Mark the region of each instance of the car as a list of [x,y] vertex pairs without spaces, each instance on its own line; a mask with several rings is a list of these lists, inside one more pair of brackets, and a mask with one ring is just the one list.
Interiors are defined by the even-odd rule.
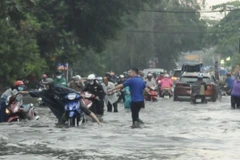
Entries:
[[146,68],[148,69],[143,69],[143,71],[142,71],[144,74],[144,79],[146,77],[149,72],[154,73],[154,72],[157,73],[165,72],[165,70],[160,68]]
[[182,70],[180,69],[175,69],[173,74],[172,77],[173,84],[174,84],[178,81],[182,74]]
[[[198,80],[197,79],[199,72],[184,72],[179,80],[176,84],[175,88],[174,89],[174,93],[173,100],[176,101],[183,101],[188,100],[188,102],[191,98],[191,84]],[[205,90],[206,99],[209,101],[216,102],[216,101],[220,95],[220,90],[219,85],[218,87],[215,77],[208,73],[203,73],[203,81],[206,82],[206,83],[208,87],[206,91]]]

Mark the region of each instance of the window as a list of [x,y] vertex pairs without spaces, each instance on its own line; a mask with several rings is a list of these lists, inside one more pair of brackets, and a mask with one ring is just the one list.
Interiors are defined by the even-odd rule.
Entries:
[[176,77],[181,77],[181,73],[182,75],[181,71],[175,71],[173,76]]
[[[197,81],[197,77],[193,76],[186,76],[182,77],[179,81],[179,82],[186,83],[195,83],[193,82]],[[203,80],[205,82],[208,84],[209,83],[211,83],[211,79],[208,77],[204,77]]]

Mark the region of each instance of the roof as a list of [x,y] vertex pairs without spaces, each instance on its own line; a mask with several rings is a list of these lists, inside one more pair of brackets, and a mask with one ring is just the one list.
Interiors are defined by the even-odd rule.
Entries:
[[146,68],[148,69],[143,69],[142,71],[145,75],[149,72],[153,73],[154,72],[164,72],[164,69],[158,68]]
[[[182,76],[182,77],[187,76],[197,77],[200,72],[184,72]],[[210,77],[212,76],[208,73],[202,73],[204,77]]]

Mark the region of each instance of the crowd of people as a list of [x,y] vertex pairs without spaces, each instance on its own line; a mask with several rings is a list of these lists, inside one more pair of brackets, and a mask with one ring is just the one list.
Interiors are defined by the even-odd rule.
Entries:
[[[84,98],[83,92],[89,92],[97,97],[92,100],[92,105],[90,108],[90,110],[82,104],[83,108],[82,111],[89,115],[98,122],[99,122],[96,115],[104,116],[104,106],[107,112],[118,112],[118,104],[123,101],[124,107],[131,109],[132,117],[133,127],[137,127],[144,123],[139,117],[139,111],[145,107],[144,98],[144,92],[147,93],[149,92],[149,87],[154,86],[161,86],[160,91],[166,88],[173,88],[173,83],[169,75],[165,73],[161,73],[158,75],[155,73],[148,73],[144,79],[144,74],[136,68],[132,68],[129,72],[125,72],[118,76],[112,72],[108,72],[102,77],[98,77],[94,74],[89,74],[85,80],[79,75],[74,75],[68,83],[66,79],[63,75],[63,72],[58,70],[55,74],[55,79],[50,78],[44,73],[40,82],[40,87],[44,91],[48,90],[46,96],[54,98],[56,92],[61,93],[66,91],[71,92],[73,91],[78,93]],[[25,86],[23,81],[17,80],[12,87],[3,92],[1,96],[0,109],[0,122],[5,122],[6,120],[5,109],[8,105],[9,97],[16,94],[18,100],[23,104],[22,99],[22,95],[30,93],[24,90]],[[224,81],[227,85],[228,90],[231,95],[231,105],[233,109],[240,108],[240,75],[236,78],[229,73],[228,72],[227,77]],[[62,117],[63,111],[58,111],[57,104],[47,104],[60,123],[64,123],[66,121],[62,121]]]
[[[149,91],[144,81],[143,76],[136,68],[132,68],[129,72],[125,72],[117,77],[113,72],[108,72],[102,77],[98,77],[94,74],[88,75],[86,80],[83,80],[80,75],[76,75],[72,77],[69,83],[68,83],[62,72],[58,70],[55,74],[55,79],[50,78],[44,73],[40,82],[41,93],[42,92],[47,95],[48,99],[54,99],[57,93],[63,93],[67,91],[69,92],[73,91],[78,93],[84,98],[83,92],[89,92],[93,94],[96,98],[92,99],[92,105],[90,108],[90,110],[83,105],[82,111],[89,115],[98,122],[99,122],[96,115],[104,116],[104,107],[106,106],[108,112],[118,112],[118,103],[123,101],[125,108],[130,108],[132,112],[133,127],[137,127],[144,122],[139,118],[139,112],[141,108],[144,108],[144,98],[143,94],[144,90]],[[24,91],[25,86],[22,80],[17,80],[13,86],[1,94],[0,118],[0,122],[6,122],[5,110],[8,104],[9,97],[15,95],[19,101],[22,101],[22,94],[29,94],[29,91]],[[62,118],[63,112],[55,106],[58,106],[57,101],[55,104],[46,100],[46,104],[51,110],[58,120],[58,123],[66,123]]]

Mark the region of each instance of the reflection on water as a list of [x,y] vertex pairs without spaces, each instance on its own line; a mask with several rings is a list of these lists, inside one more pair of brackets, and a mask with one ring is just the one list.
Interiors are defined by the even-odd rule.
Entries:
[[119,113],[106,113],[103,126],[98,126],[97,124],[90,122],[84,126],[76,128],[56,127],[54,118],[47,108],[38,108],[37,110],[41,116],[40,121],[34,121],[22,122],[11,124],[0,124],[0,159],[17,160],[25,159],[40,160],[51,159],[55,160],[62,159],[66,160],[87,159],[102,159],[111,160],[122,159],[126,160],[135,159],[157,160],[161,159],[184,160],[188,159],[191,160],[214,159],[231,160],[240,160],[239,143],[240,138],[239,129],[239,120],[240,110],[231,110],[229,104],[229,99],[225,96],[222,103],[209,103],[206,105],[192,105],[187,102],[178,103],[171,100],[163,100],[157,103],[147,103],[146,108],[141,111],[141,119],[145,120],[145,125],[140,129],[130,129],[131,121],[130,112],[126,110],[120,105]]

